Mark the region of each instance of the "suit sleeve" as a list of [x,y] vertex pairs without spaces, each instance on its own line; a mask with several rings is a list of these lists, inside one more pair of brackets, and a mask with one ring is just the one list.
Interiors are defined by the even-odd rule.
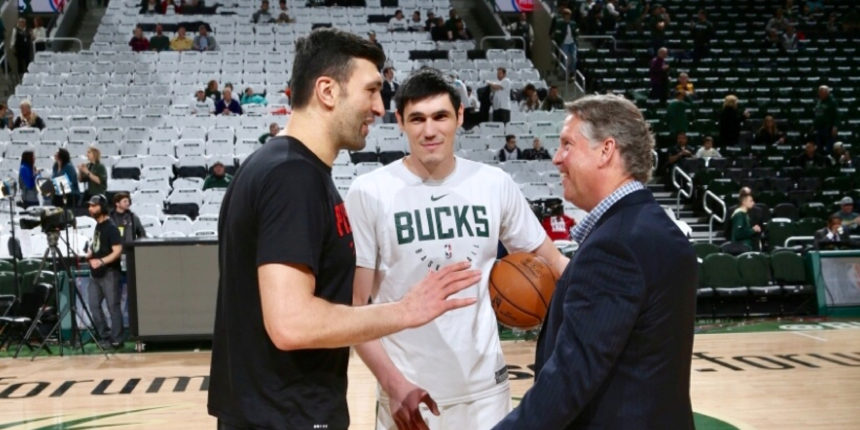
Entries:
[[536,377],[535,384],[526,394],[516,409],[497,425],[494,429],[558,429],[567,427],[580,414],[601,388],[622,353],[635,324],[645,296],[645,285],[642,273],[631,252],[617,240],[606,239],[599,242],[593,242],[579,251],[574,265],[570,266],[560,282],[567,282],[567,292],[563,298],[563,318],[551,353]]

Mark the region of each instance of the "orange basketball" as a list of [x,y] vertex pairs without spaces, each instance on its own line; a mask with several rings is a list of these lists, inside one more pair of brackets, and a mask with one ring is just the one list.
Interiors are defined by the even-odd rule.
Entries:
[[515,253],[506,256],[495,263],[490,275],[489,291],[491,302],[499,323],[512,328],[527,329],[535,328],[541,324],[546,314],[555,286],[556,281],[549,266],[540,258],[530,253]]

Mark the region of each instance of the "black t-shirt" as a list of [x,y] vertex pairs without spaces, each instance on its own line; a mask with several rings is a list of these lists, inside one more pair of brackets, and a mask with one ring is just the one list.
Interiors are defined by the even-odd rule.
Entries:
[[258,266],[271,263],[305,264],[314,273],[316,280],[315,296],[340,304],[351,304],[355,257],[352,235],[343,202],[331,179],[331,169],[298,140],[288,137],[273,137],[245,161],[230,185],[223,200],[219,222],[219,257],[220,275],[213,344],[208,406],[209,413],[232,425],[271,429],[345,429],[350,425],[346,401],[348,348],[318,349],[283,351],[276,348],[264,328],[257,274]]
[[[94,258],[103,258],[111,254],[113,245],[122,244],[120,234],[118,229],[109,218],[104,221],[97,224],[95,228],[91,247]],[[121,266],[120,259],[116,259],[115,261],[91,270],[92,276],[97,278],[102,277],[110,269],[121,271]]]

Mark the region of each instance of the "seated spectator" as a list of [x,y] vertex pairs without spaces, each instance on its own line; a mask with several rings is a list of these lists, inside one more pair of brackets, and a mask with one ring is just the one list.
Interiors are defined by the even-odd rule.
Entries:
[[756,133],[754,144],[757,145],[780,145],[785,143],[785,137],[782,132],[778,128],[776,122],[772,115],[766,115],[761,126]]
[[519,160],[523,159],[522,154],[520,148],[518,148],[515,135],[506,135],[505,137],[506,141],[504,147],[499,150],[497,158],[501,162],[515,160]]
[[722,156],[718,150],[714,146],[714,142],[713,137],[709,136],[705,136],[703,141],[703,145],[696,151],[695,158],[722,158]]
[[830,155],[831,159],[831,164],[840,168],[849,168],[853,167],[853,163],[850,152],[845,149],[843,142],[838,141],[833,144],[833,149]]
[[427,18],[425,21],[425,25],[424,29],[429,32],[430,31],[437,25],[436,23],[436,19],[434,11],[432,9],[427,11],[426,16],[427,14]]
[[262,0],[261,2],[260,9],[255,12],[252,16],[252,23],[271,23],[275,21],[275,19],[272,15],[269,10],[269,0]]
[[246,87],[246,88],[240,98],[240,105],[253,104],[265,106],[268,104],[264,94],[259,94],[255,93],[251,87]]
[[769,19],[766,25],[765,30],[768,32],[775,30],[778,34],[784,31],[788,25],[788,21],[785,19],[783,11],[780,7],[775,12],[773,17]]
[[781,41],[780,34],[777,30],[773,29],[766,32],[766,37],[764,43],[764,47],[766,50],[775,49],[781,49],[782,44]]
[[458,15],[456,10],[452,8],[453,9],[449,9],[449,18],[444,23],[444,25],[449,32],[454,32],[456,29],[456,21],[461,18]]
[[675,98],[668,103],[666,111],[666,122],[671,134],[675,134],[682,132],[688,132],[689,124],[688,112],[693,108],[692,103],[686,101],[685,93],[682,89],[675,93]]
[[676,138],[676,145],[669,150],[668,155],[667,169],[671,172],[673,166],[681,160],[687,158],[692,158],[697,150],[688,145],[688,138],[685,132],[678,132]]
[[830,160],[826,157],[817,151],[817,146],[813,141],[809,141],[805,144],[803,152],[794,158],[795,165],[804,168],[815,168],[826,167],[830,165]]
[[368,34],[368,40],[380,49],[384,51],[383,47],[379,41],[377,40],[375,31],[369,31]]
[[8,109],[7,105],[4,103],[0,103],[0,129],[5,128],[11,128],[13,119],[12,114]]
[[547,149],[542,146],[540,138],[536,137],[533,140],[533,147],[522,151],[522,158],[526,160],[548,160],[552,159],[552,157],[547,150]]
[[533,84],[527,84],[522,93],[523,97],[519,105],[520,112],[530,112],[540,110],[541,102],[538,96],[537,90]]
[[421,17],[420,11],[414,11],[410,20],[409,19],[408,28],[411,31],[425,31],[425,26],[424,22]]
[[149,40],[144,37],[142,29],[139,27],[135,27],[133,31],[133,36],[128,44],[132,49],[133,53],[134,52],[150,51],[150,45]]
[[455,24],[455,29],[452,34],[454,40],[472,40],[473,37],[470,31],[465,27],[465,23],[462,19],[458,19]]
[[814,237],[814,247],[819,250],[826,249],[838,248],[849,244],[850,240],[849,234],[843,229],[841,217],[833,213],[828,219],[827,226],[816,231]]
[[34,127],[42,130],[45,126],[45,121],[38,115],[32,111],[31,102],[28,100],[21,100],[19,107],[19,116],[15,118],[11,128],[15,129],[21,127]]
[[141,0],[140,14],[165,14],[167,5],[167,1],[161,0]]
[[96,195],[105,194],[107,190],[108,178],[108,173],[106,167],[100,162],[100,150],[94,146],[90,146],[87,151],[86,156],[89,163],[83,163],[78,166],[78,177],[79,183],[89,183],[86,193],[84,191],[84,200],[89,200],[89,198]]
[[206,97],[216,101],[221,99],[221,93],[218,89],[218,82],[215,80],[210,80],[207,84],[204,93]]
[[199,113],[203,113],[214,114],[215,110],[214,99],[208,98],[203,90],[198,90],[195,94],[194,99],[191,104],[191,114],[195,115]]
[[170,41],[170,50],[175,51],[184,51],[192,49],[193,41],[186,36],[186,30],[184,26],[178,27],[176,36]]
[[232,89],[225,86],[225,87],[222,93],[222,98],[215,102],[215,115],[241,115],[243,112],[242,108],[239,102],[232,98]]
[[409,23],[406,20],[402,10],[395,10],[395,15],[389,20],[388,27],[388,31],[407,31],[409,27]]
[[33,151],[24,151],[21,156],[18,180],[23,208],[39,205],[39,195],[36,186],[36,180],[39,176],[39,172],[35,169],[35,156]]
[[570,230],[575,226],[576,222],[571,218],[564,214],[562,203],[556,203],[550,207],[550,213],[548,216],[544,217],[541,223],[544,229],[551,240],[571,240],[570,234]]
[[844,227],[852,231],[856,230],[860,224],[860,214],[859,214],[853,210],[854,203],[852,197],[846,196],[840,200],[840,210],[831,215],[840,218]]
[[788,25],[785,32],[782,35],[780,39],[780,46],[782,51],[793,51],[797,50],[798,44],[798,35],[793,25]]
[[432,41],[448,41],[453,40],[453,32],[449,31],[444,24],[444,20],[440,17],[435,18],[435,25],[430,29],[431,37]]
[[222,162],[216,160],[211,169],[212,173],[205,178],[202,189],[205,190],[213,188],[227,188],[232,180],[233,179],[232,175],[226,173],[225,167]]
[[675,87],[675,92],[684,92],[685,99],[689,99],[694,97],[694,87],[693,83],[689,81],[689,77],[687,73],[681,72],[678,77],[678,82]]
[[286,0],[278,0],[279,8],[278,12],[281,14],[287,14],[289,13],[288,9],[287,2]]
[[266,143],[267,140],[277,135],[280,131],[280,128],[277,122],[272,122],[269,126],[269,131],[266,133],[260,136],[258,140],[262,144]]
[[742,194],[739,199],[739,206],[734,212],[731,217],[731,235],[730,240],[735,244],[744,246],[748,248],[747,250],[754,250],[758,249],[757,242],[757,235],[761,233],[761,227],[758,225],[751,225],[748,211],[754,207],[755,203],[752,194]]
[[748,110],[745,110],[741,113],[738,106],[739,99],[734,95],[729,95],[725,96],[723,107],[720,113],[719,124],[719,128],[721,143],[722,147],[737,145],[739,138],[741,129],[744,122],[750,115]]
[[564,101],[559,94],[559,88],[555,85],[551,85],[549,89],[547,97],[544,100],[541,106],[541,110],[547,111],[556,110],[564,110]]
[[275,22],[278,24],[286,24],[294,22],[294,18],[293,20],[287,13],[280,13],[277,18]]
[[192,46],[194,50],[201,51],[212,51],[217,50],[217,43],[214,37],[208,34],[208,31],[205,25],[200,25],[198,29],[198,34],[193,40]]
[[465,111],[475,113],[480,109],[480,103],[476,95],[471,86],[467,86],[467,94],[468,98],[465,107]]
[[161,24],[157,24],[155,30],[156,34],[150,39],[150,48],[154,51],[160,52],[165,51],[170,49],[170,41],[168,37],[163,34],[163,28]]

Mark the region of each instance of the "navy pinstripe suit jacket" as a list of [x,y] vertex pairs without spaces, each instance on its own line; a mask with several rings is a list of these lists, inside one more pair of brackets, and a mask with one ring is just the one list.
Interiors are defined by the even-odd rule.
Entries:
[[535,383],[516,409],[497,425],[496,429],[693,429],[689,387],[697,277],[697,260],[691,245],[646,189],[626,195],[607,211],[581,245],[559,280],[537,346],[535,362]]

